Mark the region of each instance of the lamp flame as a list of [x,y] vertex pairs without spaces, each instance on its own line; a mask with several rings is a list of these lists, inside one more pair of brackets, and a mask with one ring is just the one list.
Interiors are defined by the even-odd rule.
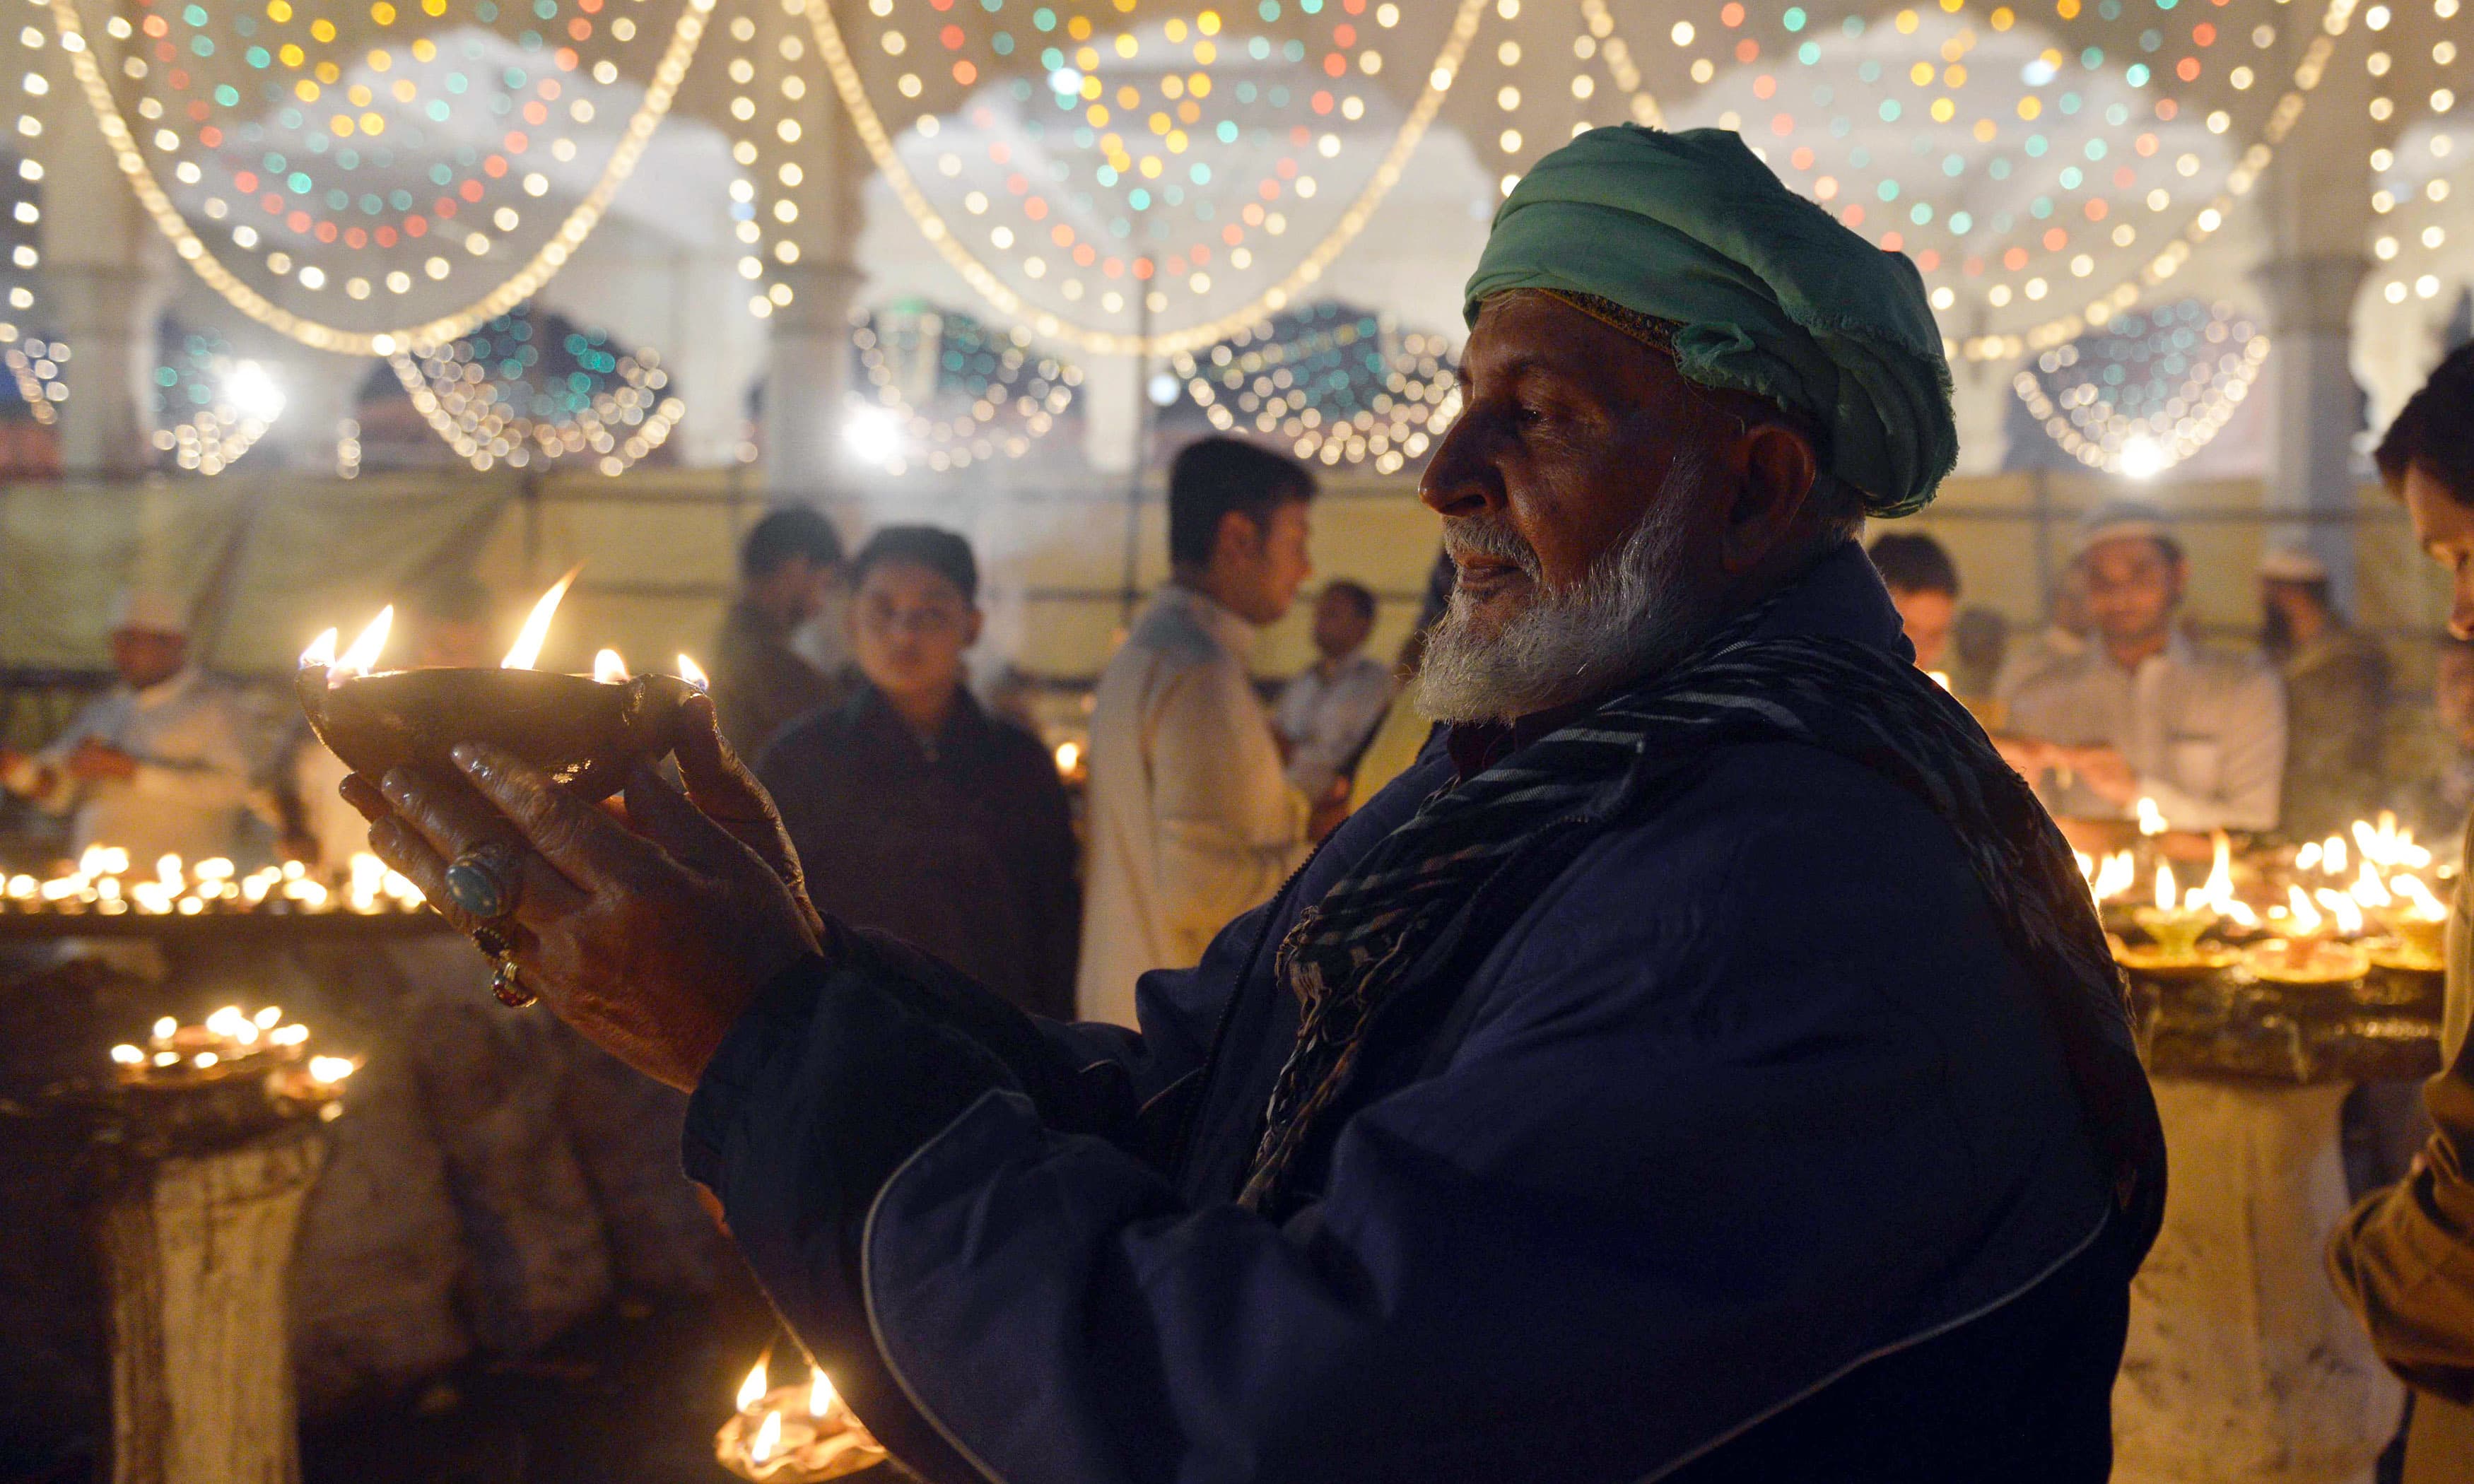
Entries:
[[2179,899],[2175,878],[2170,865],[2159,863],[2155,879],[2155,904],[2161,910],[2170,912],[2175,908]]
[[2326,874],[2333,876],[2341,876],[2346,873],[2348,861],[2348,847],[2342,836],[2333,834],[2322,843],[2320,855],[2321,867]]
[[2321,887],[2315,895],[2319,903],[2327,908],[2335,919],[2340,936],[2354,937],[2362,932],[2365,921],[2361,907],[2347,894]]
[[2323,929],[2324,920],[2299,885],[2291,885],[2289,889],[2289,912],[2293,930],[2305,937],[2316,936]]
[[710,682],[705,672],[684,652],[676,656],[679,677],[700,692],[710,692]]
[[331,668],[335,659],[340,632],[334,628],[329,628],[318,635],[301,655],[299,661],[301,667],[320,666]]
[[2393,904],[2393,896],[2380,876],[2371,859],[2366,857],[2361,860],[2357,878],[2349,890],[2349,896],[2362,907],[2370,909],[2385,908]]
[[2449,910],[2417,876],[2401,875],[2391,879],[2390,886],[2394,894],[2410,901],[2417,918],[2425,922],[2445,922]]
[[754,1407],[767,1393],[766,1368],[764,1360],[760,1358],[742,1383],[737,1394],[737,1409],[743,1413]]
[[329,670],[331,680],[371,674],[391,630],[394,610],[391,605],[384,608]]
[[767,1460],[779,1443],[782,1431],[782,1417],[779,1411],[768,1412],[760,1425],[750,1446],[749,1456],[751,1462],[760,1464]]
[[823,1420],[834,1403],[836,1393],[831,1381],[822,1370],[812,1366],[812,1379],[808,1409],[811,1419]]
[[2100,902],[2113,899],[2131,888],[2135,881],[2135,867],[2131,851],[2125,850],[2105,856],[2098,867],[2093,883],[2094,894]]
[[2211,903],[2222,910],[2224,904],[2233,898],[2233,891],[2230,865],[2230,839],[2223,830],[2213,831],[2213,857],[2211,869],[2203,887]]
[[2168,831],[2168,823],[2152,798],[2142,796],[2136,802],[2135,810],[2140,833],[2145,837],[2158,836]]
[[501,664],[501,668],[529,669],[534,667],[546,639],[549,626],[566,592],[581,569],[581,564],[570,570],[543,595],[529,614],[513,648],[508,652]]
[[614,648],[603,648],[596,653],[594,662],[593,677],[596,682],[610,683],[623,683],[628,678],[628,673],[622,658]]

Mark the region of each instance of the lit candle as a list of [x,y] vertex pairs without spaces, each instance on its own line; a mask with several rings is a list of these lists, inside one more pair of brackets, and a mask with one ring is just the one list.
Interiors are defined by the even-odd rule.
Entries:
[[570,569],[539,599],[527,618],[515,644],[501,661],[501,669],[530,669],[534,667],[546,640],[548,629],[565,594],[582,568],[580,564]]

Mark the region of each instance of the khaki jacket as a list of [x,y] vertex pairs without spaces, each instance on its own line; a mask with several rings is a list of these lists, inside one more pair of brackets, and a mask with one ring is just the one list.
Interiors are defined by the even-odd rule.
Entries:
[[2474,1015],[2474,925],[2465,878],[2461,874],[2447,935],[2447,993],[2443,1036],[2444,1070],[2426,1085],[2424,1098],[2436,1131],[2405,1182],[2364,1200],[2332,1236],[2328,1251],[2331,1276],[2339,1293],[2363,1320],[2383,1361],[2416,1391],[2405,1470],[2406,1484],[2460,1484],[2474,1477],[2474,1059],[2467,1056],[2468,1021]]

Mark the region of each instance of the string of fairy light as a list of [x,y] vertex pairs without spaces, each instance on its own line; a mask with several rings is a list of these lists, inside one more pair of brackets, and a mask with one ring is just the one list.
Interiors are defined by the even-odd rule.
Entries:
[[435,431],[477,470],[552,464],[563,459],[588,458],[600,472],[615,476],[660,446],[686,410],[679,398],[662,395],[669,378],[651,350],[614,350],[603,331],[580,329],[550,317],[539,321],[525,308],[496,318],[467,336],[420,354],[400,353],[388,359],[415,406]]
[[[400,185],[386,192],[348,185],[367,140],[376,166],[390,128],[417,137],[423,119],[444,124],[477,83],[426,36],[352,59],[332,19],[317,15],[298,30],[291,0],[267,0],[264,24],[241,10],[217,13],[196,0],[172,12],[169,0],[135,0],[142,16],[111,15],[104,32],[121,47],[120,74],[137,92],[133,129],[72,0],[48,0],[55,32],[124,178],[181,259],[242,315],[314,348],[369,356],[437,345],[523,302],[564,266],[598,224],[659,126],[692,58],[714,0],[684,0],[652,82],[593,185],[524,262],[471,302],[423,321],[370,331],[348,328],[279,304],[225,263],[164,186],[147,151],[170,162],[175,183],[205,192],[196,209],[232,251],[256,254],[255,271],[313,296],[335,284],[349,300],[410,294],[417,280],[405,268],[379,265],[417,258],[423,279],[443,281],[456,269],[442,241],[460,230],[462,251],[484,259],[522,225],[521,202],[548,194],[548,175],[525,164],[533,127],[555,131],[546,152],[555,162],[573,158],[576,146],[549,111],[579,73],[608,84],[619,75],[608,57],[588,65],[577,48],[597,33],[585,0],[565,25],[566,45],[537,28],[559,15],[559,0],[540,0],[507,17],[516,49],[534,60],[477,79],[521,120],[459,180],[451,167],[426,205]],[[496,0],[474,0],[472,20],[487,27],[502,19]],[[376,0],[369,15],[382,29],[401,18],[390,0]],[[597,32],[618,42],[634,35],[634,20],[621,15]],[[425,98],[415,68],[442,66],[438,92]],[[281,141],[243,108],[274,107]],[[564,121],[590,120],[579,98],[567,103]],[[443,17],[449,0],[420,0],[424,14]],[[261,146],[298,137],[300,154]],[[478,37],[466,36],[471,60],[484,55]],[[333,267],[336,246],[354,255]]]
[[1248,330],[1203,352],[1178,352],[1170,363],[1187,396],[1219,431],[1249,431],[1281,438],[1298,458],[1331,465],[1370,463],[1380,473],[1395,473],[1428,451],[1434,438],[1458,414],[1460,399],[1449,346],[1443,336],[1400,332],[1388,318],[1322,303]]
[[2181,463],[2213,439],[2245,398],[2269,350],[2269,339],[2246,319],[2224,306],[2191,299],[2122,316],[2104,330],[2045,351],[2013,378],[2013,390],[2050,437],[2081,464],[2112,473],[2147,478]]
[[[1952,340],[1956,358],[2009,362],[2102,335],[2179,275],[2274,159],[2362,2],[2328,0],[2315,16],[2268,7],[2132,0],[1946,0],[1825,21],[1798,4],[1755,13],[1740,0],[1693,0],[1639,46],[1603,0],[1457,0],[1429,59],[1401,60],[1402,7],[1370,0],[1254,0],[1222,10],[1136,0],[867,0],[843,12],[808,0],[680,0],[666,21],[643,0],[375,0],[366,23],[295,0],[133,0],[85,33],[76,0],[31,0],[50,20],[18,37],[30,59],[58,47],[130,186],[183,262],[250,320],[320,348],[385,356],[424,381],[441,433],[469,457],[577,457],[623,468],[650,427],[492,444],[449,410],[442,353],[518,309],[582,247],[673,103],[708,25],[716,25],[736,177],[728,187],[748,312],[764,318],[792,303],[791,270],[813,255],[815,109],[837,100],[911,225],[982,302],[991,336],[1088,353],[1207,358],[1305,306],[1324,271],[1365,228],[1448,102],[1505,193],[1535,157],[1597,121],[1710,122],[1740,130],[1791,183],[1925,273],[1936,309],[1983,324],[2024,308],[2051,318]],[[2395,127],[2376,156],[2379,290],[2392,303],[2439,292],[2454,92],[2416,59],[2373,47],[2374,121]],[[668,39],[605,160],[578,160],[642,16]],[[904,403],[897,416],[958,467],[1040,435]],[[1419,430],[1354,411],[1337,443],[1298,415],[1274,419],[1279,437],[1381,465]],[[442,154],[416,190],[387,160],[451,124],[481,142]],[[28,67],[20,142],[39,143],[46,72]],[[593,184],[563,216],[541,203],[567,166]],[[1649,80],[1682,71],[1702,92],[1661,105]],[[238,423],[191,428],[203,469]],[[1980,180],[2018,199],[1997,206],[1957,200]],[[12,246],[9,265],[32,273],[41,256],[33,242]],[[28,227],[42,218],[32,191],[7,207]],[[2384,35],[2395,12],[2363,5],[2361,26]],[[2453,20],[2462,0],[2401,0]],[[2441,38],[2429,62],[2445,74],[2458,42]],[[32,308],[31,285],[8,288],[12,310]],[[2281,87],[2269,58],[2299,54]],[[1392,83],[1422,63],[1421,87]]]
[[154,376],[155,445],[180,469],[208,476],[219,474],[248,452],[279,415],[284,399],[262,367],[235,355],[230,343],[215,331],[167,328],[163,352]]
[[1079,369],[1036,352],[1026,330],[997,331],[965,314],[910,305],[853,315],[851,332],[867,390],[856,398],[860,407],[846,434],[856,455],[888,474],[897,476],[920,468],[943,474],[1001,456],[1017,460],[1053,430],[1072,404],[1083,378]]
[[2385,35],[2394,17],[2388,4],[2374,5],[2364,13],[2364,24],[2379,40],[2364,60],[2377,90],[2367,106],[2375,124],[2388,126],[2382,142],[2371,151],[2374,279],[2379,295],[2390,305],[2432,299],[2462,281],[2463,274],[2443,251],[2451,236],[2454,176],[2461,149],[2473,142],[2461,137],[2450,120],[2458,102],[2455,68],[2462,50],[2458,36],[2462,0],[2430,0],[2432,16],[2441,34],[2427,48],[2411,51],[2389,45]]

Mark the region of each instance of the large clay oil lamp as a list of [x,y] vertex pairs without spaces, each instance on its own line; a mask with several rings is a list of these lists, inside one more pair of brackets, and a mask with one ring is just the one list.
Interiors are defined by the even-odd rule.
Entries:
[[2153,903],[2132,909],[2132,920],[2151,940],[2147,945],[2120,945],[2115,948],[2116,961],[2133,971],[2159,977],[2180,977],[2207,973],[2230,966],[2235,956],[2223,949],[2202,949],[2199,939],[2219,924],[2220,914],[2202,887],[2180,895],[2170,864],[2157,867]]
[[575,574],[572,570],[538,601],[516,644],[497,669],[442,668],[386,672],[376,669],[393,613],[388,608],[339,658],[331,629],[303,655],[295,690],[318,737],[356,773],[376,781],[396,766],[451,773],[450,748],[468,740],[497,746],[544,770],[591,802],[615,792],[635,761],[660,755],[670,747],[682,704],[706,684],[693,663],[680,656],[680,676],[629,676],[614,651],[602,650],[593,676],[561,674],[533,668],[554,614]]
[[2388,883],[2394,903],[2385,912],[2385,920],[2395,936],[2394,943],[2375,945],[2371,950],[2372,961],[2383,968],[2420,973],[2440,973],[2446,969],[2444,943],[2449,908],[2416,876],[2400,874]]
[[2247,968],[2262,981],[2295,987],[2334,986],[2359,980],[2369,970],[2369,957],[2360,945],[2341,940],[2360,933],[2364,924],[2360,907],[2348,897],[2323,889],[2317,904],[2298,885],[2289,887],[2289,904],[2283,920],[2284,938],[2271,938],[2252,946],[2244,955]]

